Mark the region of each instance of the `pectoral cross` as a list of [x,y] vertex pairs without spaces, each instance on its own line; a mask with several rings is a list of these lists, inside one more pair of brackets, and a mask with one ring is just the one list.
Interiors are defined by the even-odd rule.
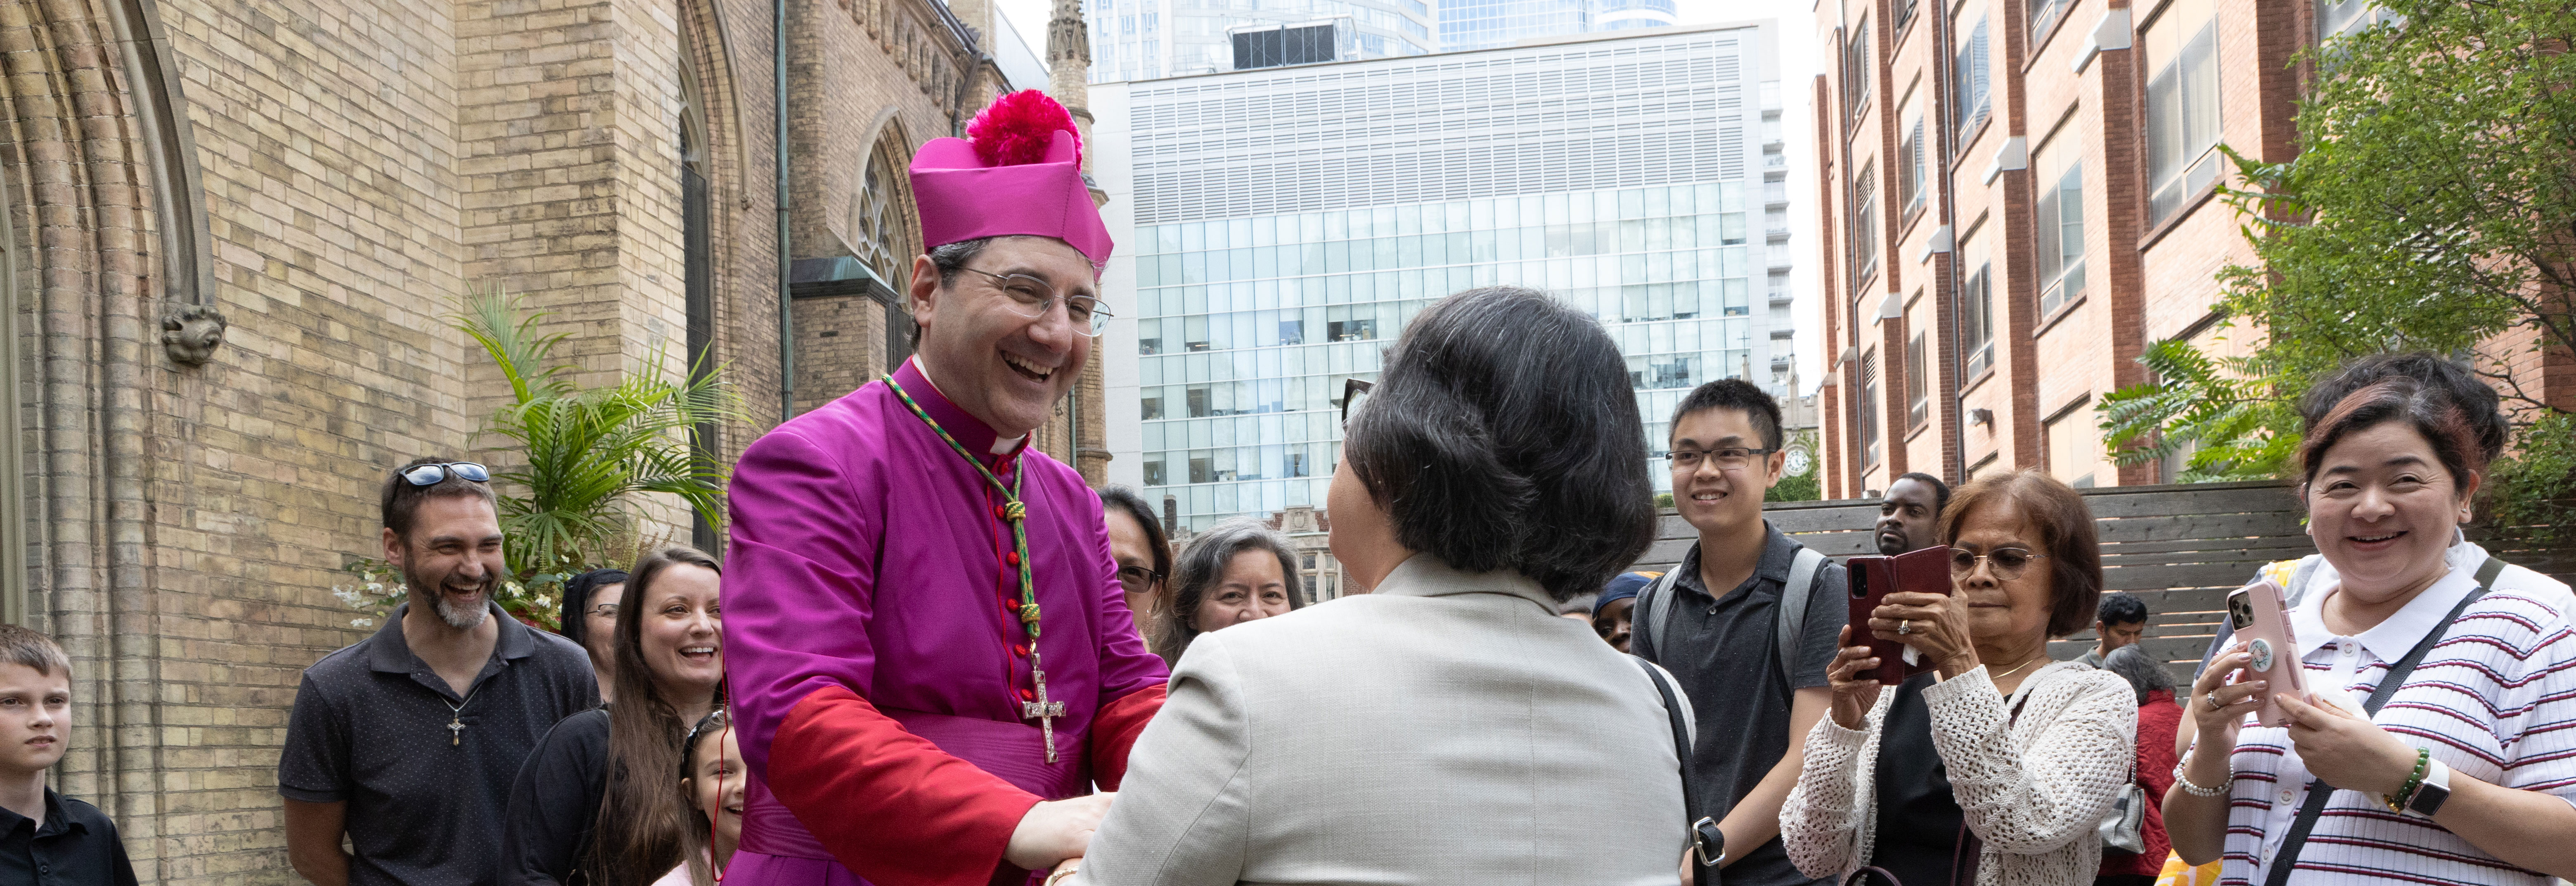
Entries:
[[1046,762],[1051,765],[1057,763],[1057,752],[1053,740],[1052,719],[1066,715],[1064,702],[1050,700],[1043,671],[1037,668],[1039,659],[1034,650],[1031,655],[1032,671],[1037,701],[1023,702],[1020,715],[1024,719],[1040,719],[1046,750]]
[[461,746],[461,733],[465,726],[461,721],[461,717],[452,717],[451,723],[446,725],[451,731],[451,746]]

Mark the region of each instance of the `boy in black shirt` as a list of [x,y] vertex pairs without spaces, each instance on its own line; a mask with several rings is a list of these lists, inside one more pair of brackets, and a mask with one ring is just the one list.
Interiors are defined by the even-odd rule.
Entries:
[[113,824],[96,806],[57,793],[46,785],[46,771],[63,757],[70,731],[70,663],[60,647],[44,634],[13,625],[0,625],[0,883],[55,884],[110,884],[133,886],[138,882]]

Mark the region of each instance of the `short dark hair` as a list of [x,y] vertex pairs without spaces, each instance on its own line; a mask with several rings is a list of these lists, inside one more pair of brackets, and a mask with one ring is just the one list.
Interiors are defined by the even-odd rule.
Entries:
[[2458,407],[2471,429],[2484,461],[2492,461],[2501,456],[2509,437],[2510,421],[2502,412],[2499,394],[2462,363],[2425,351],[2367,355],[2348,362],[2334,374],[2314,384],[2298,403],[2306,432],[2312,433],[2321,426],[2326,415],[2353,393],[2390,378],[2406,377]]
[[402,476],[406,471],[426,465],[454,463],[460,459],[433,456],[413,459],[391,472],[384,482],[381,492],[381,517],[383,526],[392,530],[407,546],[417,509],[422,502],[431,498],[458,497],[476,497],[497,508],[497,496],[488,483],[464,479],[451,469],[439,483],[428,486],[415,486]]
[[624,570],[615,568],[601,568],[580,573],[565,581],[560,611],[558,634],[587,649],[587,620],[581,616],[592,606],[592,597],[599,588],[626,583],[630,575]]
[[2160,689],[2170,691],[2176,688],[2170,673],[2135,644],[2115,650],[2104,658],[2103,669],[2125,678],[2132,685],[2138,705],[2147,703],[2150,692]]
[[35,670],[44,675],[50,676],[59,672],[67,678],[71,676],[71,664],[65,652],[49,635],[18,625],[0,624],[0,663],[21,665]]
[[2299,451],[2303,483],[2312,482],[2321,469],[2326,453],[2345,437],[2385,423],[2404,423],[2424,437],[2451,476],[2457,490],[2466,491],[2469,474],[2483,471],[2488,464],[2474,424],[2448,393],[2404,376],[2390,376],[2352,393],[2323,415],[2304,437]]
[[2024,469],[1981,476],[1960,489],[1940,518],[1940,536],[1945,544],[1955,545],[1965,516],[1984,506],[2013,507],[2038,534],[2043,553],[2052,570],[2052,595],[2048,637],[2063,637],[2090,627],[2104,584],[2096,523],[2079,493],[2039,469]]
[[1206,592],[1218,584],[1228,564],[1238,555],[1247,552],[1268,552],[1278,558],[1291,611],[1302,608],[1304,595],[1299,558],[1287,537],[1252,518],[1235,518],[1194,537],[1183,551],[1167,586],[1172,605],[1158,621],[1153,650],[1173,663],[1203,631],[1190,621]]
[[1153,556],[1153,569],[1168,578],[1173,571],[1172,554],[1167,534],[1158,517],[1150,506],[1129,487],[1112,484],[1096,491],[1105,509],[1123,512],[1138,523],[1144,532]]
[[1435,302],[1414,319],[1390,351],[1371,397],[1349,420],[1343,457],[1376,505],[1388,513],[1400,544],[1466,572],[1514,571],[1540,584],[1558,602],[1593,591],[1637,560],[1652,542],[1656,517],[1639,416],[1625,358],[1595,320],[1533,289],[1499,286],[1466,290]]
[[[1696,413],[1716,409],[1730,409],[1744,412],[1755,427],[1764,448],[1776,451],[1783,447],[1783,436],[1781,411],[1775,399],[1757,386],[1738,378],[1725,378],[1703,384],[1692,390],[1675,409],[1667,428],[1676,427],[1683,418]],[[1673,432],[1668,429],[1668,441]]]
[[[983,237],[945,244],[932,248],[927,252],[937,272],[940,287],[950,286],[967,262],[976,258],[996,237]],[[919,347],[921,328],[917,322],[908,325],[909,347],[915,349]]]
[[[1938,477],[1923,472],[1908,472],[1897,476],[1894,480],[1914,480],[1930,486],[1936,493],[1935,514],[1946,508],[1952,494],[1951,488]],[[1895,481],[1890,481],[1891,490]]]
[[2143,624],[2150,616],[2149,610],[2143,601],[2133,595],[2123,592],[2112,592],[2102,595],[2096,611],[2096,620],[2106,625]]

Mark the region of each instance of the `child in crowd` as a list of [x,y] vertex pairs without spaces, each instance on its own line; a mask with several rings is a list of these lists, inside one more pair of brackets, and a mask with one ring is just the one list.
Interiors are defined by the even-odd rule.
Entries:
[[31,883],[44,882],[133,885],[138,882],[113,824],[95,805],[58,794],[46,784],[46,772],[63,757],[70,735],[70,661],[57,644],[43,633],[12,625],[0,625],[0,883]]
[[747,773],[734,729],[725,710],[720,708],[701,720],[687,736],[681,792],[691,811],[688,833],[688,860],[656,882],[653,886],[709,886],[734,856],[741,831]]

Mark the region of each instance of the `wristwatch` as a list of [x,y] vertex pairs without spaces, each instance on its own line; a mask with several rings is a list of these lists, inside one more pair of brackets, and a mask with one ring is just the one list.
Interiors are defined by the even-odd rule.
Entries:
[[2434,816],[2449,797],[2448,778],[2449,768],[2437,760],[2432,761],[2424,779],[2409,799],[2407,810],[2427,817]]

